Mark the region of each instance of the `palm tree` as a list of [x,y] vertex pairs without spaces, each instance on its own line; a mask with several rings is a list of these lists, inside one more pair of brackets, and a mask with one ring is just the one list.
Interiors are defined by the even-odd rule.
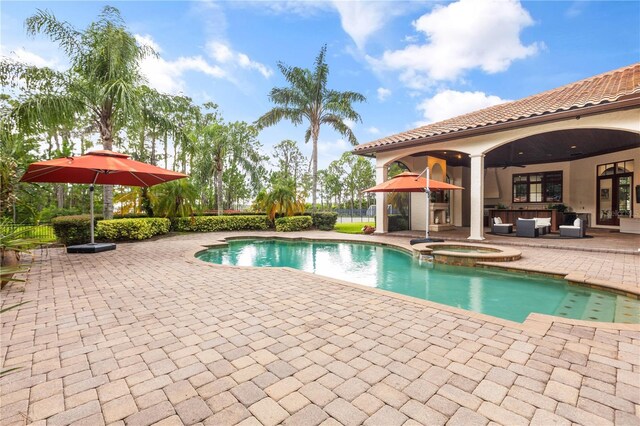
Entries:
[[[118,9],[106,5],[96,21],[83,31],[79,31],[66,22],[60,21],[50,12],[38,10],[36,14],[27,19],[25,24],[28,34],[33,35],[42,33],[58,44],[67,55],[71,66],[69,70],[61,73],[47,68],[39,68],[3,59],[0,68],[0,83],[11,81],[16,85],[27,84],[25,95],[20,103],[11,113],[23,130],[33,130],[41,126],[48,128],[75,122],[81,116],[88,115],[99,134],[104,150],[112,150],[115,133],[133,116],[140,113],[140,95],[139,86],[142,78],[139,72],[139,61],[149,55],[155,54],[151,48],[138,45],[135,39],[127,30]],[[113,214],[113,186],[104,186],[104,218],[111,218]]]
[[270,192],[261,191],[258,195],[255,202],[258,207],[266,212],[269,219],[273,221],[278,213],[287,216],[291,216],[297,213],[302,213],[304,210],[304,204],[303,200],[298,199],[292,180],[285,180],[275,184]]
[[213,121],[198,131],[200,138],[193,174],[204,184],[213,178],[216,190],[216,203],[219,216],[223,214],[223,176],[226,169],[234,167],[248,175],[254,188],[260,188],[262,177],[260,163],[264,160],[259,151],[260,145],[256,138],[258,130],[244,122],[238,122],[223,124],[218,121]]
[[190,216],[194,212],[195,204],[198,194],[197,188],[193,185],[189,179],[181,179],[174,181],[164,183],[153,188],[152,190],[156,199],[154,209],[158,214],[169,218]]
[[301,124],[306,120],[309,124],[305,134],[305,143],[312,139],[312,207],[315,212],[316,206],[317,174],[317,163],[318,159],[317,147],[321,124],[327,124],[340,134],[348,139],[353,145],[357,144],[356,138],[350,128],[345,124],[344,119],[360,123],[361,117],[352,107],[353,102],[363,102],[367,99],[359,93],[349,91],[341,92],[328,89],[327,84],[329,69],[325,61],[326,51],[325,44],[316,58],[313,72],[307,69],[287,66],[280,61],[277,65],[290,87],[273,88],[269,96],[270,100],[277,105],[258,119],[256,123],[259,128],[263,128],[274,125],[284,119],[291,121],[295,125]]

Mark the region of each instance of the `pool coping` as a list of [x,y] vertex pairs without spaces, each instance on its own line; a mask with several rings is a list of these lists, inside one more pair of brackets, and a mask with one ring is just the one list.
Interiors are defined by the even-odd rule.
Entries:
[[[264,267],[225,265],[210,263],[197,258],[197,254],[210,248],[222,248],[228,246],[228,241],[250,239],[260,240],[315,241],[354,243],[389,247],[403,251],[411,255],[415,251],[400,244],[361,240],[356,237],[345,239],[330,237],[315,237],[272,235],[249,234],[223,237],[214,242],[184,252],[183,256],[187,262],[217,268],[224,268],[253,270],[267,268],[280,270],[315,277],[356,290],[370,292],[450,313],[484,321],[506,327],[511,327],[539,335],[545,335],[554,323],[619,331],[636,331],[640,330],[640,324],[615,323],[579,320],[538,313],[530,313],[523,323],[508,320],[493,316],[389,291],[365,286],[347,281],[311,273],[288,267]],[[585,274],[577,272],[554,272],[540,271],[532,268],[507,266],[484,262],[478,262],[476,266],[514,272],[529,272],[567,280],[569,284],[579,285],[626,295],[640,299],[640,290],[622,284],[600,279],[586,278]]]

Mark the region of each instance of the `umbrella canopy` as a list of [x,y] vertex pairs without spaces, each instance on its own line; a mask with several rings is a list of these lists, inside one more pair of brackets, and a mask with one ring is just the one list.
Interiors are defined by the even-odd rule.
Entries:
[[184,174],[172,171],[148,164],[129,159],[128,155],[106,150],[91,151],[84,156],[61,158],[33,163],[28,168],[26,173],[22,176],[21,181],[26,182],[55,183],[75,183],[132,186],[148,187],[188,176]]
[[[427,185],[427,178],[419,177],[419,173],[408,172],[404,172],[387,181],[365,190],[362,192],[424,192]],[[430,191],[441,190],[460,190],[465,188],[458,186],[443,182],[437,181],[430,179],[428,185]]]
[[95,252],[115,248],[115,244],[107,244],[108,248],[97,250],[94,241],[94,217],[93,198],[94,184],[136,186],[147,187],[186,177],[187,175],[129,159],[128,155],[106,150],[97,150],[78,157],[69,157],[37,162],[29,165],[27,171],[20,180],[24,182],[55,183],[71,183],[90,184],[90,246],[89,250],[78,245],[72,252]]

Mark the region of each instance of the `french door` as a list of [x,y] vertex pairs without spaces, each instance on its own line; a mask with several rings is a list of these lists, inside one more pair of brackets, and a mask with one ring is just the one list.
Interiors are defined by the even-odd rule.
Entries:
[[[619,226],[619,217],[633,217],[632,206],[633,171],[628,169],[632,167],[633,162],[627,162],[598,166],[597,191],[596,195],[597,201],[597,224],[602,225]],[[632,166],[627,169],[627,165]]]

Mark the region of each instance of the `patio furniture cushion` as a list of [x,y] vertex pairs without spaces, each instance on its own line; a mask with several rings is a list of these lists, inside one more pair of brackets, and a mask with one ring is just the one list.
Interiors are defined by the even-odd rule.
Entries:
[[551,229],[551,218],[534,218],[536,224],[536,228],[538,228],[540,233],[540,234],[544,235],[550,233]]

